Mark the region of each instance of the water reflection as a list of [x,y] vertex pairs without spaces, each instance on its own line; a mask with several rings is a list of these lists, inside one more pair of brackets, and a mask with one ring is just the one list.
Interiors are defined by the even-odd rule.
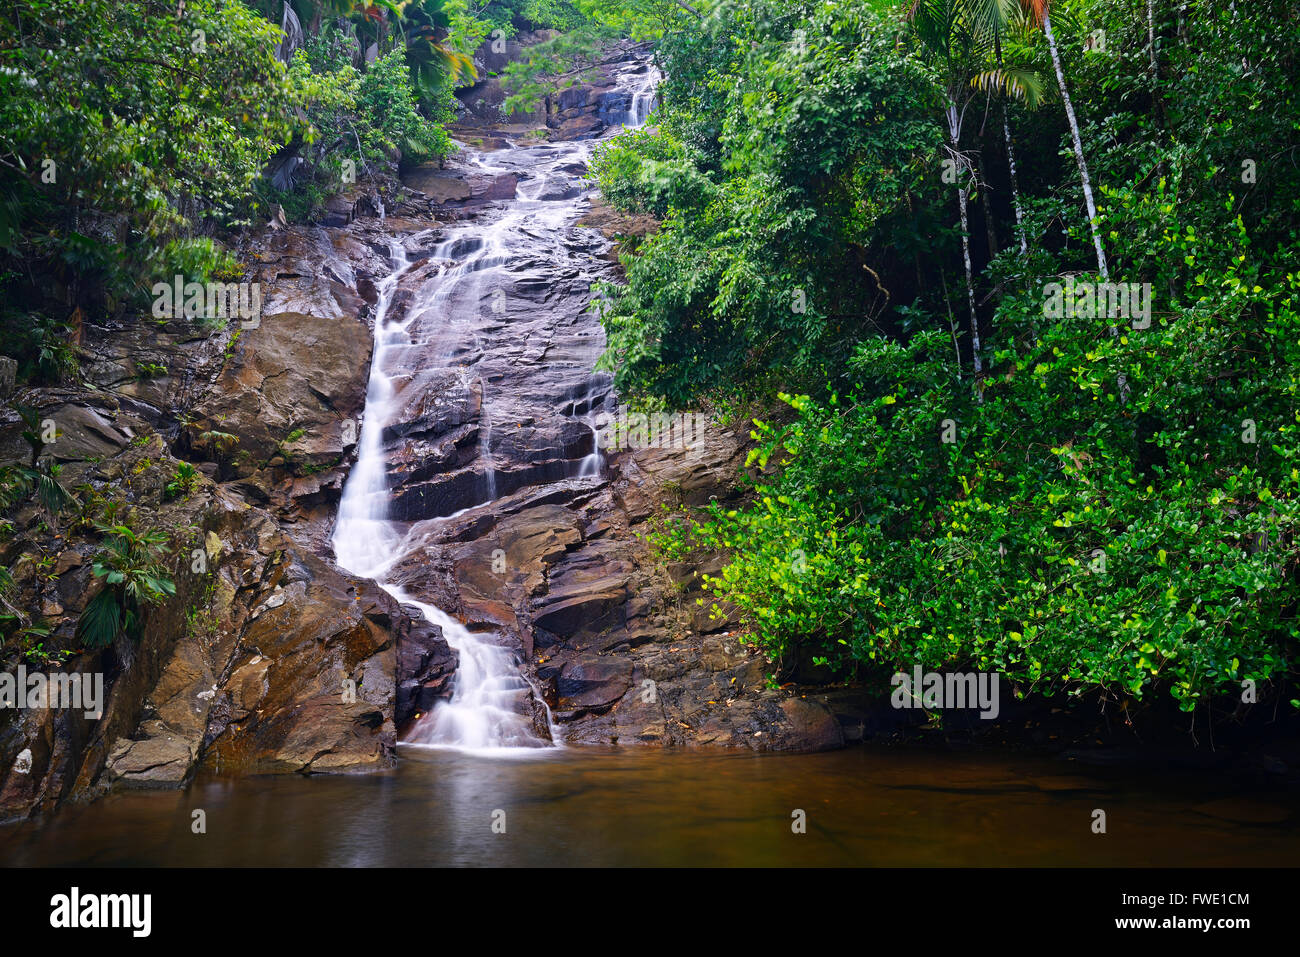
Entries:
[[[1225,779],[1165,773],[1146,777],[1076,767],[1064,762],[861,749],[821,755],[753,755],[575,749],[538,752],[530,759],[498,760],[450,751],[403,748],[400,768],[374,776],[199,780],[184,793],[126,792],[61,814],[43,828],[28,824],[0,827],[0,860],[9,865],[335,866],[764,865],[1153,865],[1176,866],[1292,865],[1300,854],[1300,817],[1294,796],[1243,792]],[[1108,834],[1091,833],[1091,811],[1099,806],[1108,812]],[[206,811],[207,834],[191,833],[192,810]],[[807,834],[791,833],[791,814],[806,811]],[[493,833],[493,811],[504,811],[505,833]]]

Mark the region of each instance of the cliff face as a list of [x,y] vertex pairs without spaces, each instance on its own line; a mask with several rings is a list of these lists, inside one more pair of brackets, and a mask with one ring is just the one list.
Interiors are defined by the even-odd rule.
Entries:
[[[812,749],[837,746],[861,734],[862,719],[838,700],[765,689],[766,665],[737,642],[733,624],[700,606],[697,569],[659,567],[641,537],[662,501],[736,496],[743,438],[712,425],[690,448],[648,448],[601,455],[594,445],[593,415],[616,404],[607,375],[592,373],[604,336],[589,304],[593,281],[616,277],[610,237],[577,223],[591,208],[586,141],[629,111],[628,89],[645,86],[649,66],[639,49],[612,50],[593,81],[574,88],[524,124],[505,125],[488,114],[489,91],[471,88],[461,138],[470,145],[445,168],[415,169],[404,180],[335,199],[325,223],[268,230],[246,238],[241,253],[264,298],[260,322],[202,327],[186,320],[83,327],[83,387],[18,391],[14,398],[58,427],[47,449],[82,502],[57,523],[33,504],[17,510],[12,544],[0,559],[15,570],[11,600],[54,626],[44,650],[69,649],[68,670],[105,674],[108,701],[98,721],[68,709],[0,710],[0,820],[42,811],[111,786],[179,786],[201,767],[230,772],[370,770],[391,764],[399,731],[450,693],[457,655],[420,611],[335,565],[330,542],[337,506],[364,419],[378,288],[399,262],[410,263],[392,294],[392,313],[410,322],[399,413],[383,434],[393,517],[407,531],[389,581],[513,649],[571,741]],[[100,587],[91,569],[100,540],[91,523],[132,513],[139,525],[168,531],[176,597],[145,612],[140,637],[86,653],[74,637],[77,617]],[[486,245],[502,282],[462,284],[454,297],[426,299],[421,285]],[[0,417],[0,461],[19,461],[27,449],[16,413]],[[190,489],[168,489],[185,460],[199,469]],[[534,221],[516,209],[522,197],[551,211]],[[19,656],[9,647],[0,666],[12,672]]]
[[[22,390],[14,397],[58,429],[45,453],[64,466],[61,479],[82,501],[56,524],[33,504],[14,515],[17,534],[4,561],[15,570],[14,604],[37,613],[55,628],[45,648],[79,650],[75,620],[100,587],[91,568],[100,542],[90,523],[112,517],[167,531],[176,597],[145,612],[139,641],[122,637],[109,649],[71,655],[69,670],[104,673],[108,690],[104,716],[96,722],[67,709],[0,711],[0,817],[53,808],[62,798],[92,794],[105,785],[177,786],[201,763],[242,771],[362,769],[387,766],[394,756],[397,659],[411,647],[450,670],[452,656],[438,634],[370,582],[348,578],[323,550],[364,397],[371,344],[365,275],[385,265],[372,248],[388,231],[374,219],[338,228],[304,227],[262,235],[249,243],[250,276],[267,295],[256,329],[228,325],[206,332],[185,320],[83,328],[84,389]],[[17,460],[25,447],[16,414],[0,421],[0,446],[6,460]],[[199,469],[190,491],[167,491],[185,459]],[[139,370],[161,368],[167,374],[144,379]],[[18,664],[12,649],[6,649],[5,670]]]

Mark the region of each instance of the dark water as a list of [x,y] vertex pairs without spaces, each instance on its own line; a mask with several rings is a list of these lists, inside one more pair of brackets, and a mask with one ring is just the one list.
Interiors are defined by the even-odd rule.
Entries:
[[[1300,860],[1300,808],[1294,795],[1241,792],[1223,778],[1165,773],[1147,776],[1088,769],[1063,761],[856,749],[820,755],[767,755],[568,749],[539,758],[491,758],[403,747],[398,769],[377,775],[200,780],[184,792],[126,792],[62,813],[44,827],[27,824],[0,827],[0,861],[6,865],[345,866],[544,865],[1043,865],[1290,866]],[[191,813],[198,807],[206,811],[207,833],[191,833]],[[1093,809],[1106,811],[1107,834],[1092,834]],[[792,833],[792,811],[806,811],[806,834]],[[493,815],[504,810],[505,833],[493,833]]]

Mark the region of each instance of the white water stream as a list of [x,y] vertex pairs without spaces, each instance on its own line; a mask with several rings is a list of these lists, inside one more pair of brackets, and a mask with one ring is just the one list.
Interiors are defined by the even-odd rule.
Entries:
[[[515,197],[499,217],[485,225],[474,223],[452,228],[430,258],[447,264],[414,288],[402,318],[389,319],[398,285],[421,264],[411,263],[401,243],[390,243],[393,271],[379,284],[374,326],[374,348],[357,459],[345,483],[333,538],[336,562],[348,571],[374,580],[402,603],[416,607],[439,629],[459,658],[449,701],[441,702],[416,722],[403,743],[506,755],[562,745],[558,728],[515,652],[499,643],[500,635],[474,633],[443,610],[416,599],[386,579],[389,571],[406,553],[403,533],[390,519],[390,494],[383,434],[401,412],[403,387],[420,387],[419,375],[400,374],[402,351],[417,347],[423,368],[440,360],[451,369],[457,346],[465,343],[451,301],[500,301],[502,269],[511,259],[511,238],[521,232],[536,234],[564,228],[576,218],[572,200],[541,200],[548,177],[563,166],[589,160],[593,140],[535,146],[542,160],[527,167],[532,178],[521,181]],[[479,435],[486,504],[498,495],[491,448],[493,427],[487,377],[479,377]],[[643,123],[653,103],[658,74],[651,69],[641,81],[623,125],[634,126]],[[469,153],[462,162],[488,174],[520,170],[519,165],[499,165],[481,154]],[[578,466],[578,477],[599,476],[602,460],[596,447]],[[439,342],[413,341],[413,336],[429,325],[414,325],[433,314]],[[546,712],[549,736],[541,735],[532,720],[534,698]],[[584,420],[595,432],[591,393],[584,398]]]

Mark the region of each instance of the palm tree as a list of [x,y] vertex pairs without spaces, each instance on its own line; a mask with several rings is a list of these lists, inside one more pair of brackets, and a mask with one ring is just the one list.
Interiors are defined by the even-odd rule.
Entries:
[[1083,151],[1078,123],[1062,69],[1058,46],[1052,27],[1050,12],[1050,0],[1023,0],[1023,4],[1035,23],[1040,25],[1048,42],[1051,57],[1071,133],[1074,153],[1080,173],[1084,198],[1097,259],[1098,269],[1103,281],[1109,281],[1109,271],[1101,237],[1093,191],[1086,161]]
[[450,17],[445,9],[445,0],[376,0],[392,13],[395,33],[403,40],[407,48],[407,56],[415,85],[428,95],[445,82],[453,86],[458,85],[462,78],[476,79],[476,72],[471,55],[466,54],[443,42],[450,25]]
[[968,207],[968,181],[975,171],[969,158],[961,149],[961,137],[966,110],[977,92],[971,83],[985,59],[986,38],[968,9],[968,0],[914,0],[908,16],[912,32],[919,44],[923,55],[940,72],[950,159],[957,177],[962,248],[970,322],[973,365],[977,379],[983,369],[970,249]]
[[[450,22],[446,0],[294,0],[302,19],[310,24],[306,32],[314,35],[324,18],[340,18],[349,21],[357,32],[362,54],[372,42],[383,53],[391,41],[405,46],[413,83],[421,93],[431,98],[443,84],[460,85],[462,80],[477,79],[472,56],[445,42]],[[287,12],[290,4],[284,3]]]
[[[995,5],[999,11],[1006,0],[914,0],[907,19],[924,55],[939,71],[944,99],[949,152],[958,178],[958,201],[974,368],[977,378],[983,369],[969,240],[968,183],[977,173],[969,157],[961,148],[962,129],[966,111],[978,91],[998,88],[1005,94],[1037,103],[1039,86],[1033,74],[1000,66],[994,72],[985,69],[990,51],[999,47],[998,33],[987,7]],[[1021,220],[1018,193],[1015,201],[1018,224]]]
[[[1041,85],[1037,74],[1005,66],[1003,54],[1002,39],[1017,22],[1024,22],[1021,0],[971,0],[977,18],[992,35],[997,68],[981,73],[972,82],[987,91],[999,90],[1006,97],[1014,97],[1024,100],[1031,110],[1041,101]],[[1007,103],[1005,97],[1002,104],[1002,123],[1009,168],[1011,192],[1021,256],[1027,255],[1028,249],[1027,237],[1024,230],[1023,213],[1019,189],[1015,153],[1010,128]]]

